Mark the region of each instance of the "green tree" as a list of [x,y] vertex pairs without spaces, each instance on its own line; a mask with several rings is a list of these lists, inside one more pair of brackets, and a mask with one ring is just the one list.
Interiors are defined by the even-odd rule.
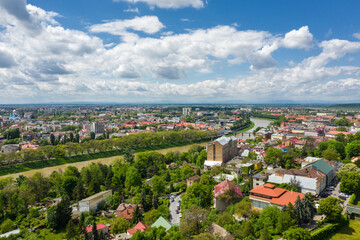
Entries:
[[287,230],[292,226],[295,225],[295,221],[288,212],[284,211],[286,212],[281,212],[278,216],[277,222],[276,225],[276,229],[278,233],[281,233]]
[[135,224],[142,220],[142,215],[140,211],[139,206],[137,205],[133,213],[133,216],[131,222],[132,220],[132,224]]
[[109,196],[108,204],[111,209],[116,209],[119,205],[121,203],[120,196],[119,192],[114,192],[114,194],[110,195]]
[[302,201],[301,202],[299,195],[296,201],[295,200],[295,205],[294,205],[296,213],[298,217],[299,222],[302,223],[304,222],[306,218],[305,209],[305,208]]
[[128,188],[132,187],[133,186],[140,186],[141,184],[141,176],[138,170],[134,167],[129,167],[126,172],[125,187]]
[[283,154],[283,152],[279,149],[272,147],[271,147],[267,149],[265,153],[265,159],[264,159],[267,164],[277,164],[282,162]]
[[346,154],[345,156],[345,148],[344,143],[337,141],[333,140],[329,140],[331,141],[328,141],[328,149],[332,149],[336,151],[336,152],[340,154],[342,159],[345,158]]
[[112,222],[111,229],[112,233],[117,234],[127,232],[125,231],[131,227],[131,226],[129,221],[123,218],[119,217]]
[[225,211],[225,212],[220,213],[217,217],[216,222],[219,225],[223,227],[230,224],[230,225],[235,223],[234,217],[230,213]]
[[283,239],[288,240],[310,240],[311,238],[311,236],[309,231],[310,230],[301,228],[297,227],[299,228],[291,228],[285,232],[283,234]]
[[52,145],[55,145],[55,136],[52,134],[50,134],[50,141]]
[[355,140],[357,141],[354,141],[348,144],[345,148],[346,155],[347,159],[351,159],[352,157],[359,156],[360,154],[360,142],[359,140]]
[[91,238],[91,240],[98,240],[100,239],[99,236],[96,225],[95,220],[92,225]]
[[133,164],[135,157],[132,151],[130,150],[132,149],[126,149],[124,153],[124,161],[129,163],[132,164]]
[[315,216],[316,210],[315,211],[313,200],[309,194],[306,194],[304,198],[302,200],[302,205],[304,209],[303,213],[304,215],[304,221],[306,222],[310,222],[313,218]]
[[80,239],[80,235],[79,230],[75,225],[72,220],[69,220],[68,224],[66,226],[66,238],[69,240],[78,240]]
[[73,176],[66,176],[63,181],[62,186],[63,190],[63,194],[67,195],[68,196],[73,196],[73,192],[77,184],[78,180],[79,179]]
[[251,202],[248,197],[244,197],[240,202],[235,205],[235,212],[234,212],[236,216],[241,217],[249,217],[249,215],[251,211]]
[[95,132],[91,132],[90,135],[90,137],[93,141],[95,138]]
[[162,194],[165,190],[165,184],[164,180],[160,177],[156,175],[152,178],[151,182],[152,188],[152,192],[153,190],[154,194]]
[[200,233],[202,227],[201,224],[203,222],[207,219],[208,212],[209,211],[198,206],[192,206],[186,210],[183,215],[183,220],[180,224],[180,231],[184,237],[185,237],[189,238],[190,236],[197,235]]
[[185,180],[192,176],[193,174],[194,176],[194,171],[192,167],[188,164],[184,165],[181,169],[181,175],[183,180]]
[[322,152],[322,157],[323,157],[328,160],[335,161],[339,161],[341,158],[341,156],[336,150],[332,149],[328,149]]
[[318,211],[319,214],[325,214],[326,216],[326,220],[329,222],[336,222],[340,219],[343,208],[340,205],[340,204],[339,200],[333,197],[330,197],[320,200]]
[[14,229],[15,225],[11,219],[7,219],[1,223],[0,228],[2,233],[5,233],[10,231]]
[[360,175],[360,168],[358,168],[356,164],[351,163],[347,163],[349,164],[345,164],[343,167],[342,166],[339,170],[337,174],[337,175],[340,179],[345,175],[348,173],[353,172],[354,172]]
[[78,179],[77,183],[73,191],[73,195],[72,196],[74,200],[78,201],[84,198],[85,196],[85,189],[83,185],[83,183],[81,179]]
[[341,180],[340,189],[343,192],[351,194],[351,193],[358,192],[360,189],[360,176],[358,173],[354,172],[349,172],[342,176]]

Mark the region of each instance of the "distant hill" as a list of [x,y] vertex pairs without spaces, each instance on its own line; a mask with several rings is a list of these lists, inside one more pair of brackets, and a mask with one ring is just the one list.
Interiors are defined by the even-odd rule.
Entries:
[[346,104],[337,104],[329,106],[331,108],[352,108],[350,109],[360,108],[360,103],[350,103]]

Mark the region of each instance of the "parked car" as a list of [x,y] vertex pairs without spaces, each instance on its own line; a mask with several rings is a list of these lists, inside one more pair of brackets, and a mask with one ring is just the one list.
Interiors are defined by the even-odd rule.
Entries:
[[176,210],[176,214],[179,214],[179,212],[177,208]]
[[181,212],[179,215],[180,219],[182,216]]
[[348,198],[343,195],[339,195],[339,198],[345,200]]
[[180,210],[180,206],[179,207],[178,205],[177,210]]

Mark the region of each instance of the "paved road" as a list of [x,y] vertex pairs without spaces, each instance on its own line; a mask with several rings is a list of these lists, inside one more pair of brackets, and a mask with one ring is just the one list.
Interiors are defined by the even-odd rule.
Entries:
[[178,224],[180,223],[180,219],[179,214],[176,213],[176,210],[178,205],[178,201],[181,200],[181,195],[179,195],[175,197],[174,202],[170,202],[169,210],[171,215],[171,223],[174,224]]
[[[340,182],[338,183],[337,184],[335,188],[331,193],[331,196],[337,198],[339,198],[340,190]],[[345,214],[347,207],[349,201],[351,196],[347,197],[341,205],[343,208],[342,216],[344,214]]]

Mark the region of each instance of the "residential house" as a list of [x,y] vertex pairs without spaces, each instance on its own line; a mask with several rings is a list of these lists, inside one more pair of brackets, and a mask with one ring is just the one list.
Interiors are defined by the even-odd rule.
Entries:
[[323,158],[311,157],[307,157],[301,160],[301,166],[302,168],[309,164],[310,163],[312,163],[318,160],[320,160]]
[[131,220],[133,216],[133,214],[137,206],[139,207],[140,211],[142,211],[142,206],[141,204],[137,205],[138,204],[125,203],[121,203],[116,210],[116,215],[117,217],[121,217],[128,220]]
[[285,135],[281,133],[277,133],[279,134],[272,134],[271,136],[271,140],[280,141],[278,140],[282,141],[286,139]]
[[164,227],[166,231],[170,231],[169,230],[173,225],[167,220],[161,216],[150,226],[153,227]]
[[264,174],[258,173],[254,175],[253,174],[252,180],[253,178],[253,187],[257,187],[261,185],[264,185],[266,182],[269,176],[269,174]]
[[272,184],[268,183],[267,184],[261,185],[251,190],[250,189],[250,194],[249,198],[250,198],[252,204],[252,208],[256,210],[261,210],[270,205],[274,205],[280,208],[287,206],[290,202],[294,205],[297,198],[300,197],[301,200],[305,195],[302,193],[295,192],[280,188],[274,187],[276,186]]
[[302,149],[306,144],[306,140],[304,139],[302,139],[294,143],[295,148]]
[[352,132],[348,132],[334,131],[330,131],[326,133],[325,132],[325,137],[332,139],[335,139],[336,135],[342,133],[340,134],[344,134],[346,136],[351,134],[354,135],[356,134]]
[[224,211],[226,208],[228,206],[234,202],[239,201],[243,196],[239,186],[238,187],[235,183],[228,180],[224,180],[224,181],[214,186],[214,208],[215,208],[219,211]]
[[28,143],[29,144],[25,144],[21,145],[21,149],[23,150],[27,149],[36,150],[39,146],[39,145]]
[[187,186],[188,187],[195,183],[196,182],[200,182],[201,177],[199,175],[195,175],[191,177],[186,180]]
[[[107,235],[109,232],[109,226],[102,224],[98,224],[96,225],[96,229],[99,235],[100,231],[101,233],[102,231],[103,235]],[[88,225],[90,226],[86,227],[86,232],[89,234],[91,234],[93,227],[92,225]]]
[[227,230],[215,223],[213,223],[204,231],[208,233],[209,233],[217,239],[235,240],[234,236],[231,235],[231,233],[227,231]]
[[217,175],[212,178],[217,182],[221,182],[225,180],[231,181],[235,179],[236,178],[236,174],[232,175],[234,174],[225,174],[221,173]]
[[308,164],[307,166],[311,165],[323,172],[326,176],[327,181],[327,186],[330,185],[335,178],[336,176],[337,164],[332,162],[325,159],[321,159]]
[[148,230],[146,229],[150,228],[141,222],[138,222],[135,227],[132,228],[127,230],[128,235],[132,235],[136,232],[138,231],[142,232]]
[[281,170],[269,176],[268,181],[270,183],[275,183],[280,184],[284,183],[291,184],[297,186],[300,192],[305,194],[310,193],[315,196],[318,196],[326,187],[326,176],[324,173],[313,166],[310,165],[302,169],[297,169]]
[[1,152],[5,153],[7,154],[11,152],[15,152],[20,150],[20,145],[18,144],[8,144],[1,147]]

